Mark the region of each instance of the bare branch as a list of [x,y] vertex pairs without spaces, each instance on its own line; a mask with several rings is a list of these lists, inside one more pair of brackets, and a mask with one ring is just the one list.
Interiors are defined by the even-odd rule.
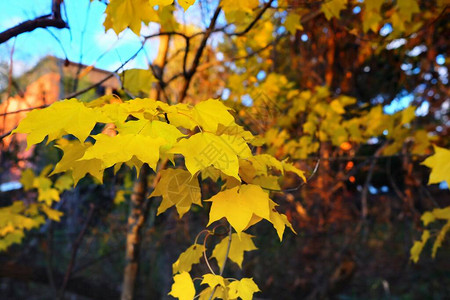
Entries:
[[215,28],[216,22],[221,12],[221,8],[222,7],[218,6],[215,11],[208,28],[205,33],[198,49],[196,53],[193,61],[192,66],[189,71],[186,72],[185,77],[186,79],[182,91],[180,95],[179,102],[183,102],[183,101],[187,94],[187,89],[188,91],[193,76],[197,70],[204,50],[211,33],[213,33]]
[[244,35],[250,31],[254,26],[261,18],[266,11],[268,9],[269,9],[274,1],[275,0],[270,0],[269,2],[264,5],[264,6],[251,23],[242,31],[230,34],[228,35],[233,36],[240,36]]
[[26,32],[30,32],[38,28],[44,28],[53,27],[61,29],[63,28],[67,28],[66,22],[62,19],[60,9],[61,3],[62,5],[62,0],[53,0],[52,5],[52,14],[46,15],[30,20],[21,23],[0,33],[0,44],[4,43],[10,39],[19,35]]

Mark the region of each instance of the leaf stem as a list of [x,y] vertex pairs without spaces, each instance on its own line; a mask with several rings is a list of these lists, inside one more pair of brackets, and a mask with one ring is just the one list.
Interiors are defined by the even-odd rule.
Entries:
[[[224,271],[225,267],[229,254],[231,246],[232,236],[232,231],[231,224],[229,224],[228,242],[228,244],[226,254],[221,268],[220,269],[220,276],[222,276]],[[212,291],[211,296],[210,294],[209,300],[213,299],[214,294],[217,288],[217,284]]]
[[206,243],[208,238],[211,234],[210,235],[209,231],[205,237],[203,245],[204,245],[203,255],[208,268],[209,268],[210,272],[215,275],[216,275],[216,274],[212,268],[207,257],[206,252]]

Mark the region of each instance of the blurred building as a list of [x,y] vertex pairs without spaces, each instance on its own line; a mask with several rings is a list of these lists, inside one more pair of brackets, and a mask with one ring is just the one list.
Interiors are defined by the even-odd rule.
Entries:
[[13,138],[8,136],[11,130],[13,130],[32,108],[44,107],[58,100],[67,98],[71,94],[84,89],[93,85],[96,86],[77,98],[87,101],[97,98],[106,94],[111,94],[120,88],[120,82],[118,77],[114,76],[97,85],[95,85],[113,74],[111,72],[57,58],[52,56],[48,56],[43,59],[33,68],[18,78],[13,78],[7,88],[0,95],[0,135],[2,138],[0,143],[2,171],[9,171],[9,178],[0,178],[0,184],[16,177],[13,166],[7,166],[3,165],[5,161],[4,157],[7,152],[17,151],[18,163],[18,167],[24,167],[23,162],[31,153],[32,149],[25,151],[26,145],[26,139],[24,135],[18,135]]

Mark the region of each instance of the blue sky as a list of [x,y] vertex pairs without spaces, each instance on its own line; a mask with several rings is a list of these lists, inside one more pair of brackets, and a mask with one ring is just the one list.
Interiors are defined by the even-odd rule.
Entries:
[[[60,39],[69,60],[79,62],[82,53],[81,62],[88,65],[95,64],[96,67],[109,70],[113,70],[135,53],[141,44],[139,38],[128,29],[118,37],[112,30],[105,33],[103,25],[105,5],[97,1],[91,2],[87,0],[65,0],[68,22],[71,29],[37,29],[32,32],[22,34],[16,38],[14,56],[14,73],[17,75],[36,64],[41,58],[47,55],[52,55],[62,58],[67,57],[58,42],[48,31],[49,30]],[[0,32],[21,22],[50,12],[50,0],[1,0],[0,5]],[[158,46],[158,40],[154,39],[147,42],[146,51],[140,53],[137,58],[128,64],[127,68],[137,67],[146,68],[148,60],[152,60]],[[5,44],[0,45],[0,60],[8,62],[14,42],[12,38]],[[142,28],[142,33],[149,34],[158,30],[156,25]],[[84,37],[82,39],[82,33],[85,29]]]

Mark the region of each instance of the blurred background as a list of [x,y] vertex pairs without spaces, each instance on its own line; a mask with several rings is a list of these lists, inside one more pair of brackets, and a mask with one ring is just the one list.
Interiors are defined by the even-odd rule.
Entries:
[[[282,244],[270,224],[259,224],[249,229],[259,250],[246,253],[242,269],[232,263],[225,271],[231,277],[252,276],[262,291],[254,296],[258,299],[450,299],[450,255],[448,239],[444,241],[435,258],[431,258],[431,244],[426,245],[418,263],[410,261],[410,249],[425,227],[419,218],[426,211],[450,205],[450,194],[446,181],[427,186],[430,169],[420,163],[433,152],[432,143],[449,149],[449,135],[448,38],[450,34],[448,5],[438,11],[436,1],[413,1],[421,7],[408,26],[420,21],[422,26],[412,33],[396,34],[396,24],[387,21],[365,35],[357,31],[366,15],[366,1],[350,1],[337,20],[320,13],[320,1],[285,1],[297,12],[307,9],[313,12],[312,16],[299,13],[303,22],[292,30],[282,9],[269,9],[248,36],[241,38],[230,34],[239,31],[239,21],[226,14],[218,18],[217,32],[208,41],[198,69],[185,96],[188,104],[211,98],[220,98],[233,108],[238,124],[267,140],[264,150],[280,159],[289,157],[310,178],[304,186],[296,176],[289,177],[279,185],[285,192],[272,195],[298,234],[286,231]],[[9,137],[10,133],[32,108],[44,107],[56,101],[74,96],[87,102],[105,95],[115,95],[125,99],[146,95],[142,91],[128,92],[122,74],[129,69],[144,69],[160,75],[151,64],[157,58],[161,39],[147,37],[160,32],[160,25],[154,21],[142,26],[139,36],[128,29],[118,34],[103,27],[107,1],[64,0],[61,12],[66,28],[41,28],[21,34],[0,44],[0,209],[19,201],[28,205],[37,201],[37,190],[24,186],[26,176],[45,177],[61,157],[62,151],[43,143],[26,150],[24,136]],[[0,299],[56,299],[63,284],[67,299],[119,299],[125,263],[125,248],[130,199],[137,174],[134,169],[125,168],[117,172],[107,169],[102,186],[88,175],[74,189],[61,188],[60,200],[52,208],[64,213],[59,222],[44,217],[37,227],[14,239],[14,243],[0,245]],[[208,209],[195,207],[180,220],[173,208],[156,217],[159,198],[150,202],[142,237],[136,299],[166,299],[172,283],[172,265],[208,222]],[[0,1],[0,33],[24,21],[48,14],[51,10],[51,0],[4,1]],[[171,17],[182,25],[175,30],[188,34],[206,30],[218,1],[199,0],[184,13],[176,5]],[[183,63],[184,39],[171,36],[164,75],[170,79],[161,97],[162,102],[177,98],[183,89],[183,78],[175,76]],[[343,112],[333,119],[320,112],[320,107],[328,107],[337,98]],[[202,182],[203,198],[207,199],[218,190],[211,180]],[[190,64],[201,39],[193,38],[188,60]],[[0,210],[0,228],[13,213]],[[209,272],[203,263],[193,268],[193,275]],[[64,180],[53,176],[50,183],[58,189]],[[436,235],[442,224],[434,224],[431,230]],[[389,16],[391,0],[382,6]],[[274,1],[273,7],[282,7],[283,2]],[[64,280],[70,267],[70,280]],[[231,20],[238,25],[226,27]],[[155,174],[147,179],[152,183]]]

